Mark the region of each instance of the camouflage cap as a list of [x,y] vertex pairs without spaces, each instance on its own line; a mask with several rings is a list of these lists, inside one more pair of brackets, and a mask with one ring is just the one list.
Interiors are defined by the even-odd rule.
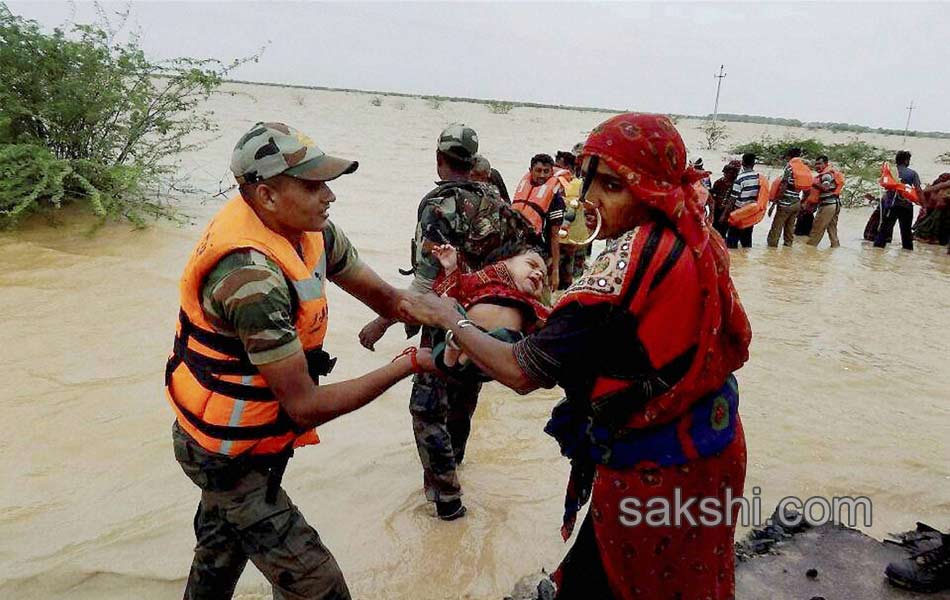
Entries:
[[258,122],[240,138],[232,153],[231,170],[239,184],[253,183],[281,174],[313,181],[330,181],[342,175],[354,172],[358,167],[358,162],[328,155],[315,144],[312,139],[286,124],[277,122]]
[[456,123],[449,126],[443,130],[438,139],[438,150],[452,157],[466,162],[473,163],[478,150],[478,137],[475,130],[463,124]]

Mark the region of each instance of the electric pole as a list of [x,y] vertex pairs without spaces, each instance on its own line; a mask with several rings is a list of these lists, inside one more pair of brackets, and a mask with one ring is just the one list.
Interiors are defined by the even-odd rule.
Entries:
[[724,65],[721,64],[719,74],[714,76],[717,80],[717,89],[715,103],[714,107],[713,122],[714,123],[718,120],[718,106],[720,94],[722,79],[726,78],[726,73],[724,71]]
[[904,133],[902,141],[902,145],[905,143],[909,127],[912,112],[914,108],[914,103],[912,99],[910,104],[907,108],[908,112],[907,121],[906,121]]

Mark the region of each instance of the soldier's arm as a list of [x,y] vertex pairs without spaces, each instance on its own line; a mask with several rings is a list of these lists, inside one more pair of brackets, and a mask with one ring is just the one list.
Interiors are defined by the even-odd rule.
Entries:
[[328,221],[323,233],[327,263],[327,277],[351,295],[365,304],[379,315],[386,317],[395,317],[398,303],[404,292],[392,286],[380,278],[370,266],[361,261],[356,249],[342,230],[333,223]]
[[[337,383],[317,386],[309,376],[305,355],[302,351],[280,360],[257,367],[282,407],[294,422],[303,429],[309,429],[361,408],[380,396],[393,385],[413,372],[412,358],[403,355],[393,362],[357,378]],[[433,370],[429,350],[419,348],[417,360],[423,369]]]
[[341,276],[337,276],[333,281],[349,294],[362,302],[383,318],[392,321],[398,318],[398,305],[408,291],[399,289],[384,281],[373,269],[360,260],[354,267]]

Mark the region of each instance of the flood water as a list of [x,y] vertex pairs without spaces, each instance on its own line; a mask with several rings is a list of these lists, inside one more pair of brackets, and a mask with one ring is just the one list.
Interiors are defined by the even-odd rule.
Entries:
[[[206,195],[185,203],[192,225],[160,223],[139,232],[122,223],[109,225],[90,238],[88,218],[51,228],[39,219],[18,232],[0,234],[0,344],[5,382],[0,394],[7,432],[0,440],[0,598],[180,598],[194,543],[191,522],[199,494],[174,461],[170,437],[172,414],[163,396],[162,375],[177,316],[177,279],[203,225],[224,200]],[[764,249],[765,224],[758,226],[753,250],[733,252],[732,273],[755,332],[750,361],[738,374],[749,453],[747,493],[757,486],[767,511],[783,496],[869,496],[873,502],[872,535],[911,528],[917,519],[945,528],[950,522],[950,369],[946,368],[950,322],[950,259],[943,248],[921,245],[913,252],[873,250],[860,237],[870,208],[842,212],[840,249],[810,248],[799,242],[792,249]],[[322,443],[296,453],[284,485],[340,562],[355,598],[501,598],[523,574],[555,566],[566,549],[558,533],[567,464],[541,429],[559,395],[556,389],[521,397],[493,383],[483,391],[462,476],[469,516],[457,522],[440,523],[425,502],[408,410],[409,382],[403,382],[365,409],[321,428]],[[533,153],[569,148],[606,114],[516,108],[506,115],[492,114],[482,105],[384,97],[382,107],[371,106],[369,95],[233,85],[212,103],[222,134],[202,153],[186,157],[183,168],[196,184],[214,192],[227,170],[231,144],[256,120],[285,120],[312,135],[325,150],[360,160],[360,171],[331,185],[338,197],[330,216],[350,237],[365,261],[393,284],[408,284],[395,270],[407,264],[416,206],[434,179],[434,141],[443,125],[462,120],[478,129],[483,150],[513,189]],[[337,288],[331,288],[329,350],[340,359],[330,381],[355,376],[383,364],[408,344],[395,327],[372,354],[358,346],[357,333],[372,314]],[[926,181],[937,175],[933,140],[911,140],[916,165]],[[268,588],[251,565],[238,588],[242,597],[256,598]],[[732,125],[733,142],[779,128]],[[699,153],[695,123],[679,123],[688,144]],[[718,170],[725,158],[706,150],[706,166]],[[869,141],[896,148],[891,139]]]

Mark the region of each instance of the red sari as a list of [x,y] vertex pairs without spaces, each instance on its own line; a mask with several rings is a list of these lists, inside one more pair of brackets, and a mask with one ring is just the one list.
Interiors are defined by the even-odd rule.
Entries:
[[[591,508],[573,549],[555,574],[560,598],[633,598],[734,599],[734,518],[731,525],[629,526],[621,522],[621,502],[634,497],[645,506],[650,498],[664,498],[673,507],[677,493],[683,499],[719,498],[720,502],[743,495],[746,450],[732,373],[747,360],[751,329],[728,273],[728,257],[720,236],[711,237],[693,184],[699,175],[687,166],[685,148],[679,135],[665,116],[629,114],[616,117],[595,128],[585,145],[584,154],[606,162],[625,181],[635,197],[657,211],[657,220],[636,228],[609,242],[605,251],[559,301],[544,329],[515,346],[515,354],[525,373],[543,385],[560,384],[568,394],[545,430],[557,437],[563,452],[573,460],[566,505],[564,534],[572,532],[574,515],[590,494]],[[718,435],[718,445],[705,443]]]

